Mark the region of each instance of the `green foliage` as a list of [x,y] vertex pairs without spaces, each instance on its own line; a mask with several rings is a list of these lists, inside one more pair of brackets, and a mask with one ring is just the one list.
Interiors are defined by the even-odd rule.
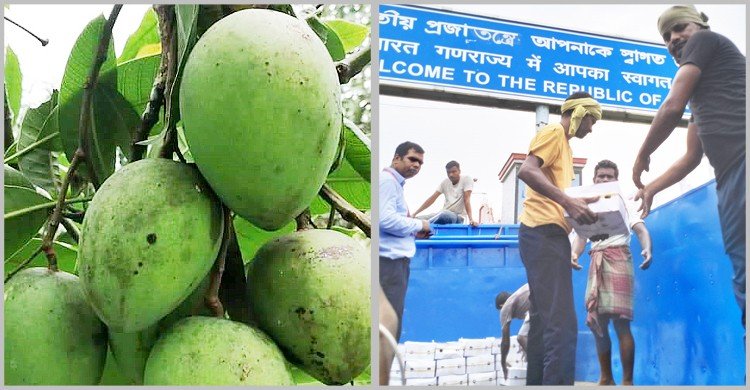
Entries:
[[[47,210],[25,211],[35,206],[49,202],[49,200],[36,192],[30,182],[17,171],[5,164],[4,169],[4,203],[5,223],[4,256],[7,259],[26,244],[40,229],[47,218]],[[21,214],[8,219],[7,215],[12,212]]]
[[22,75],[19,62],[17,56],[10,46],[6,46],[6,51],[4,68],[5,86],[9,107],[13,113],[14,122],[18,120],[20,108],[22,89]]
[[370,182],[371,158],[370,141],[369,137],[352,122],[350,120],[344,119],[345,130],[345,136],[346,142],[345,155],[346,159],[365,181]]
[[[91,118],[89,126],[89,134],[91,138],[89,154],[86,158],[94,168],[95,178],[92,182],[97,187],[114,172],[117,146],[127,155],[130,150],[132,135],[140,120],[139,116],[128,102],[117,90],[117,68],[115,63],[113,42],[111,41],[97,82],[93,87]],[[84,89],[88,82],[88,76],[93,63],[105,20],[103,16],[99,16],[88,24],[76,42],[69,58],[63,78],[60,93],[58,120],[65,153],[70,161],[79,146],[79,129]],[[83,165],[80,169],[83,174],[88,171]]]
[[156,14],[152,8],[151,8],[146,11],[139,27],[128,39],[122,53],[116,62],[121,63],[140,57],[139,52],[145,47],[152,45],[160,45],[160,41],[159,32]]
[[243,256],[243,259],[246,264],[250,262],[259,248],[265,243],[273,239],[295,231],[296,227],[295,222],[291,222],[279,229],[274,231],[266,231],[256,226],[239,216],[235,216],[233,219],[237,239]]
[[[57,179],[57,170],[51,150],[57,150],[56,147],[60,146],[59,137],[54,134],[59,134],[55,128],[57,120],[55,108],[58,100],[58,92],[55,90],[48,101],[35,108],[29,109],[24,117],[17,146],[18,151],[28,150],[30,151],[20,156],[18,162],[20,171],[35,185],[44,189],[53,196],[56,196],[59,190],[59,183]],[[33,147],[34,144],[49,136],[55,136],[51,140]]]
[[344,47],[344,45],[335,31],[315,16],[311,16],[305,20],[311,28],[318,36],[325,45],[329,53],[334,61],[339,61],[343,59],[346,53]]
[[[78,251],[76,246],[71,244],[58,241],[53,241],[53,248],[57,257],[58,267],[61,270],[73,274],[77,274],[77,269],[76,264]],[[11,256],[5,258],[4,265],[5,277],[23,262],[29,259],[34,252],[41,246],[42,242],[41,238],[33,238]],[[45,254],[41,252],[34,256],[28,267],[47,267],[47,260]]]
[[[160,54],[136,58],[122,63],[117,68],[117,89],[138,115],[142,115],[149,101],[155,78],[158,74],[161,58]],[[160,132],[163,127],[163,114],[160,114],[160,120],[152,129],[152,134]]]
[[330,28],[337,36],[343,45],[343,48],[346,53],[350,53],[364,42],[369,32],[369,28],[365,26],[344,20],[339,19],[326,21],[323,23]]

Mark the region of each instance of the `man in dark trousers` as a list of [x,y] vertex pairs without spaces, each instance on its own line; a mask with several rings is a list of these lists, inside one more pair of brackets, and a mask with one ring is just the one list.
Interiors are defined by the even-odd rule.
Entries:
[[[709,29],[707,16],[690,5],[671,6],[660,17],[657,24],[660,34],[679,67],[668,96],[657,112],[633,166],[633,181],[640,190],[634,199],[641,199],[642,219],[649,214],[654,195],[682,179],[698,166],[704,153],[715,172],[719,217],[725,251],[732,263],[734,295],[741,311],[741,323],[745,327],[745,290],[746,246],[745,219],[746,187],[745,175],[746,121],[746,58],[729,39]],[[686,153],[661,175],[645,186],[641,181],[642,172],[649,170],[650,156],[672,132],[679,122],[688,103],[692,112],[688,125]]]
[[379,281],[385,295],[395,311],[398,319],[397,332],[393,335],[398,341],[401,331],[405,296],[408,284],[410,259],[416,252],[415,238],[424,238],[428,236],[431,230],[428,221],[417,219],[411,217],[404,197],[403,186],[406,180],[416,175],[420,170],[423,163],[424,151],[418,144],[406,141],[397,147],[390,167],[386,167],[381,173],[379,181]]
[[574,385],[577,323],[574,305],[570,259],[571,246],[568,238],[571,228],[564,217],[563,209],[580,224],[590,224],[596,222],[597,216],[586,204],[599,198],[573,198],[564,193],[564,189],[570,186],[574,177],[572,150],[568,142],[572,137],[582,138],[592,131],[592,127],[601,117],[601,106],[587,92],[576,92],[568,97],[561,107],[562,121],[545,126],[532,139],[527,157],[517,175],[527,185],[523,211],[520,217],[519,240],[519,251],[526,270],[530,292],[530,328],[527,347],[527,385]]

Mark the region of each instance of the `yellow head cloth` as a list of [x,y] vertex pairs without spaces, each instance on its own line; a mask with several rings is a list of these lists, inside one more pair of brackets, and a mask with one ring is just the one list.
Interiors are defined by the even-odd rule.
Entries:
[[598,102],[592,98],[585,98],[571,99],[564,102],[561,107],[561,113],[564,113],[572,108],[573,110],[568,131],[568,135],[574,135],[577,131],[583,117],[588,114],[592,115],[596,120],[600,120],[602,116],[602,110]]
[[680,23],[693,22],[701,26],[708,28],[708,17],[704,13],[700,12],[692,5],[679,5],[671,7],[662,13],[657,22],[657,26],[660,34],[663,36],[673,28],[676,25]]

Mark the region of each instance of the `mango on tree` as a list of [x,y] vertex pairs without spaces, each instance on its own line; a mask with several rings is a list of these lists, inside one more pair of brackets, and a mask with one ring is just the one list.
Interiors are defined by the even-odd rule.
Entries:
[[245,324],[214,317],[189,317],[180,321],[156,342],[146,364],[144,381],[145,385],[232,385],[236,386],[273,385],[294,385],[293,379],[282,354],[270,338],[260,331]]
[[107,332],[105,326],[97,317],[85,299],[79,277],[65,272],[54,272],[44,268],[36,267],[21,271],[4,285],[4,372],[6,385],[94,385],[98,383],[103,371],[107,348]]
[[315,229],[295,232],[268,242],[258,252],[248,269],[248,289],[251,301],[251,309],[261,328],[274,339],[292,363],[299,364],[307,373],[326,384],[347,384],[368,366],[370,361],[370,253],[353,239],[344,234],[331,230]]
[[135,332],[152,325],[175,309],[196,287],[207,274],[218,254],[223,226],[222,208],[196,169],[186,164],[164,159],[147,159],[128,164],[109,178],[96,193],[84,218],[79,251],[80,275],[87,298],[100,318],[115,332]]
[[209,28],[193,49],[186,63],[180,90],[180,112],[191,153],[201,172],[225,204],[242,217],[265,230],[277,230],[290,221],[308,206],[324,183],[336,153],[342,122],[339,80],[330,56],[320,39],[303,21],[282,13],[268,10],[250,9],[234,13],[222,19]]

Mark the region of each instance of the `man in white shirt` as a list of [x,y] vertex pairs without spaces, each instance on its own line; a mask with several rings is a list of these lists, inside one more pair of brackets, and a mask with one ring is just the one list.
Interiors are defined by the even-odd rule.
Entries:
[[[633,259],[630,249],[630,233],[610,236],[591,236],[590,263],[585,300],[587,311],[586,324],[590,327],[595,338],[600,370],[599,385],[615,385],[611,365],[611,344],[608,327],[609,321],[612,320],[618,339],[623,372],[622,385],[633,385],[634,349],[634,341],[630,328],[630,323],[633,319],[633,306],[634,284]],[[629,210],[628,228],[634,231],[641,245],[643,261],[639,267],[644,270],[649,267],[652,259],[651,251],[652,247],[650,235],[643,222],[636,213]],[[596,165],[594,173],[594,183],[604,183],[618,180],[618,167],[613,161],[602,160]],[[586,245],[586,240],[577,235],[571,247],[572,267],[578,271],[582,268],[577,262]]]
[[414,214],[415,218],[422,211],[431,206],[441,194],[445,196],[445,202],[441,211],[437,213],[423,216],[418,218],[426,219],[435,224],[448,224],[463,223],[468,220],[468,223],[473,226],[479,225],[473,219],[470,201],[474,180],[469,176],[461,176],[460,166],[458,162],[454,161],[450,161],[446,165],[447,178],[441,182],[435,192],[418,208]]

